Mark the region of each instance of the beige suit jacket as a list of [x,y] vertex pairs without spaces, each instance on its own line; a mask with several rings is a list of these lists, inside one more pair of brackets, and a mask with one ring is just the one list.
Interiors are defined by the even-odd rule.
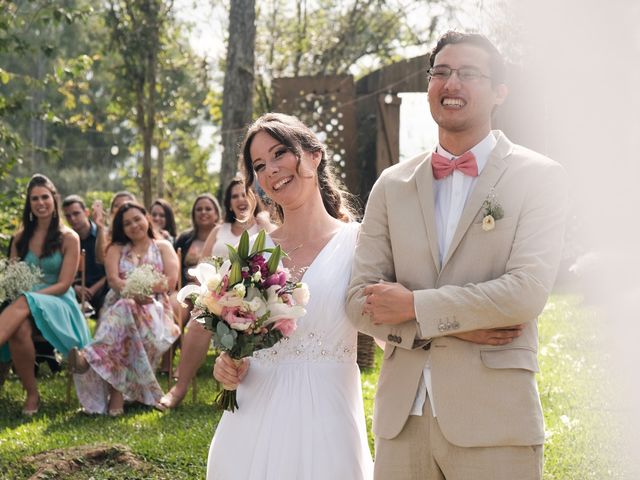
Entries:
[[[374,433],[389,440],[399,434],[408,418],[426,360],[430,355],[434,404],[439,424],[446,439],[457,446],[541,445],[544,440],[543,418],[535,380],[538,344],[537,317],[544,307],[554,280],[560,259],[567,205],[567,184],[565,172],[559,164],[539,154],[510,142],[502,132],[496,131],[497,144],[468,199],[446,257],[440,265],[435,219],[433,179],[429,153],[389,168],[382,173],[371,192],[356,249],[352,279],[348,295],[348,313],[357,328],[386,342],[375,405]],[[400,283],[414,292],[416,319],[393,326],[373,326],[368,316],[361,315],[364,287],[381,279]],[[466,342],[448,335],[452,333],[520,324],[526,323],[523,335],[509,345],[496,347]],[[482,230],[483,204],[492,188],[505,213],[490,232]]]

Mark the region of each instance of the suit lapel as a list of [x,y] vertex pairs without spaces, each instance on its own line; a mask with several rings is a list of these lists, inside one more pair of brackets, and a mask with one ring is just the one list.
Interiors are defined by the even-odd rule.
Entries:
[[418,167],[415,172],[416,187],[419,201],[426,227],[429,247],[434,263],[439,275],[441,268],[439,254],[439,249],[435,218],[435,212],[433,182],[433,177],[431,163],[431,155],[429,154],[423,162]]
[[443,269],[454,253],[456,249],[480,210],[491,189],[495,186],[504,171],[507,167],[506,157],[512,152],[513,145],[502,133],[498,131],[497,143],[490,156],[487,163],[479,176],[475,185],[466,203],[456,229],[442,266]]

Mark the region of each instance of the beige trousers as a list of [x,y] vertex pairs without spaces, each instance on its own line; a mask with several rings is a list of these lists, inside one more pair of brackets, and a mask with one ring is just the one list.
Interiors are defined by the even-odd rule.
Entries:
[[538,480],[542,479],[543,449],[542,445],[529,446],[479,447],[460,447],[452,444],[445,439],[440,430],[437,419],[432,416],[430,402],[427,397],[422,416],[410,416],[400,434],[391,440],[377,437],[374,473],[374,480]]

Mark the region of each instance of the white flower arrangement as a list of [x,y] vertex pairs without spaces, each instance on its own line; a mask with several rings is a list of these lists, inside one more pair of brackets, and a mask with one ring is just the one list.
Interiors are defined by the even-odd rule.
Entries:
[[489,193],[483,204],[484,214],[482,222],[482,229],[485,231],[490,231],[494,229],[496,221],[502,219],[504,215],[504,212],[502,207],[497,200],[497,196],[493,188],[492,188]]
[[145,264],[137,267],[127,274],[125,285],[121,291],[121,296],[127,298],[131,298],[139,296],[148,296],[152,295],[154,286],[164,283],[166,287],[166,277],[160,272],[154,269],[153,265]]
[[31,290],[34,286],[42,281],[43,275],[42,271],[36,266],[28,264],[23,261],[9,261],[4,259],[0,261],[0,304],[13,302],[16,299],[24,292]]

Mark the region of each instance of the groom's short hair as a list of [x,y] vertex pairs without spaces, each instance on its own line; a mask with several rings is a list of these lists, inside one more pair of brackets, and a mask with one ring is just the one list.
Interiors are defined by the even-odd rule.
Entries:
[[500,84],[506,82],[506,67],[504,59],[500,52],[490,40],[483,35],[475,33],[463,33],[455,31],[448,31],[438,39],[436,46],[430,53],[430,67],[433,67],[436,56],[446,45],[465,43],[473,45],[482,49],[488,53],[490,58],[490,66],[492,78],[492,84]]

